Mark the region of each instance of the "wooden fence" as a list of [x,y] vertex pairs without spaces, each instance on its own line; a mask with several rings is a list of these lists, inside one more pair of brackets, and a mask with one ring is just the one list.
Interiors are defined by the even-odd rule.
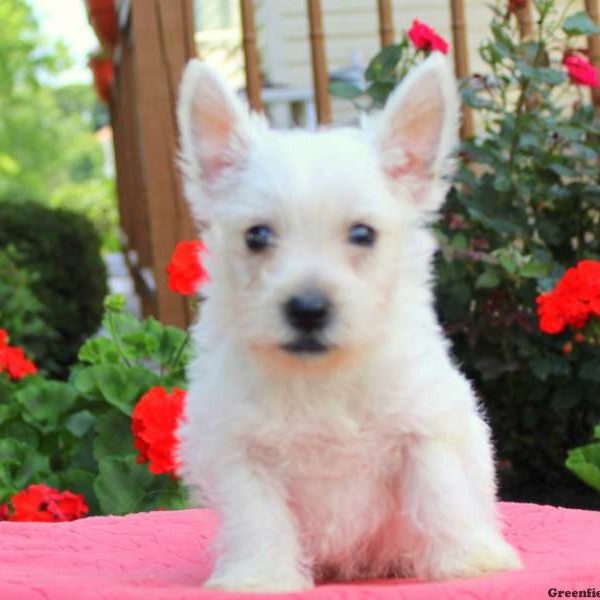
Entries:
[[[175,108],[178,85],[185,62],[194,55],[193,0],[121,0],[119,5],[120,35],[115,55],[116,77],[111,103],[117,173],[117,184],[123,239],[127,262],[142,301],[144,313],[154,315],[163,322],[183,326],[189,324],[192,316],[186,300],[168,290],[165,270],[176,241],[195,238],[191,219],[183,197],[179,173],[176,168],[177,138]],[[319,124],[328,124],[333,119],[328,88],[326,41],[322,12],[328,1],[306,0],[315,100]],[[240,0],[247,97],[252,108],[260,112],[263,107],[253,0]],[[469,75],[466,0],[449,0],[456,76],[462,78]],[[402,1],[374,0],[381,47],[388,45],[394,41],[393,11],[402,10]],[[522,38],[529,35],[533,26],[529,1],[516,14]],[[600,68],[600,36],[596,35],[589,39],[590,56],[596,66]],[[463,133],[466,137],[474,131],[470,110],[464,108]],[[598,0],[585,0],[585,7],[594,20],[598,23]],[[593,101],[600,109],[600,90],[593,90]]]

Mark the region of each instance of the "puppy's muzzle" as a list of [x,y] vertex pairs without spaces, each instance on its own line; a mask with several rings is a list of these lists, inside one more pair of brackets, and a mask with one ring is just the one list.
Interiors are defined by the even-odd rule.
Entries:
[[283,308],[285,319],[298,335],[294,341],[283,346],[286,351],[293,353],[319,353],[327,351],[329,347],[319,340],[319,334],[327,326],[331,319],[332,307],[329,298],[320,292],[309,292],[301,295],[297,295],[292,297],[284,303]]

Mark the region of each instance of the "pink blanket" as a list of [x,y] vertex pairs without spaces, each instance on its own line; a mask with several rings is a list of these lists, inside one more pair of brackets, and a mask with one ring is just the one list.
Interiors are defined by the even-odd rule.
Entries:
[[[206,548],[216,529],[215,515],[207,509],[136,514],[125,517],[95,517],[69,523],[50,524],[0,523],[0,599],[5,600],[110,600],[176,600],[248,597],[242,594],[229,594],[202,590],[201,585],[209,573],[211,565]],[[522,571],[469,580],[440,583],[428,583],[413,579],[324,585],[304,594],[289,594],[289,598],[312,600],[330,599],[341,600],[390,600],[467,598],[471,600],[533,600],[552,597],[552,590],[586,590],[592,587],[600,598],[600,513],[523,504],[503,503],[502,510],[507,526],[507,537],[522,553],[527,568]]]

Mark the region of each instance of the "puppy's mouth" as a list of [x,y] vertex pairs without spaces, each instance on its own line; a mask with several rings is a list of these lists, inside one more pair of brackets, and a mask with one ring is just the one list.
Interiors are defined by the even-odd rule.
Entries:
[[331,347],[325,344],[313,336],[303,336],[281,346],[281,348],[287,352],[294,355],[316,355],[323,354],[329,351]]

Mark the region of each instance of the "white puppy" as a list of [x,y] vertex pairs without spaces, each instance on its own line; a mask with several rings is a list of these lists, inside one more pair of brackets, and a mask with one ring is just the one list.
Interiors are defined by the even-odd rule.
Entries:
[[435,54],[409,75],[390,98],[382,114],[359,129],[333,129],[316,132],[270,130],[261,117],[252,116],[216,73],[196,60],[189,63],[183,78],[178,111],[186,192],[208,247],[206,263],[211,279],[203,291],[207,297],[193,335],[196,356],[190,366],[187,422],[180,428],[182,476],[198,499],[217,510],[221,518],[215,570],[206,586],[230,590],[283,591],[311,588],[315,579],[411,575],[434,579],[469,577],[519,567],[519,557],[501,535],[496,508],[494,466],[489,432],[471,387],[452,360],[435,315],[430,280],[435,242],[426,225],[445,198],[448,157],[455,144],[459,115],[456,85],[445,58]]

